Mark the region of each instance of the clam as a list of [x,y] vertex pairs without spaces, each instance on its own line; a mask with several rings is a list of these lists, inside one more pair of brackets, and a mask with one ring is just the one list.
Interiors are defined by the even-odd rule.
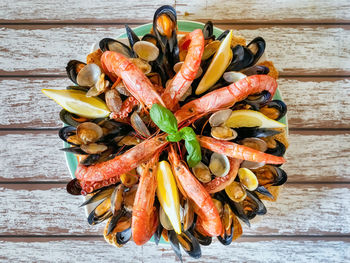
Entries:
[[95,85],[99,80],[101,75],[101,70],[99,66],[95,64],[91,63],[93,64],[88,64],[82,68],[79,72],[77,76],[77,84],[80,86],[91,87]]
[[287,175],[285,171],[280,168],[276,166],[270,165],[265,165],[265,166],[258,169],[254,171],[259,182],[259,185],[264,186],[270,186],[268,185],[278,186],[284,184],[287,180]]
[[211,181],[211,173],[208,167],[209,166],[207,166],[201,162],[200,161],[197,165],[192,168],[192,171],[195,176],[199,181],[203,183],[207,183]]
[[246,138],[240,141],[241,144],[248,147],[259,151],[264,152],[267,150],[267,145],[265,141],[261,139],[252,137],[250,138]]
[[212,127],[211,132],[211,136],[216,139],[221,140],[232,140],[236,138],[237,136],[237,132],[233,129],[228,127],[222,126],[218,126],[220,127]]
[[98,154],[103,152],[107,150],[109,148],[106,145],[94,143],[89,143],[91,144],[84,144],[79,147],[85,152],[89,154]]
[[269,68],[265,66],[257,65],[255,65],[240,71],[244,74],[248,76],[253,75],[267,75],[269,72]]
[[247,77],[246,75],[240,72],[230,71],[226,72],[223,75],[224,80],[229,83],[233,83],[238,81]]
[[129,58],[132,57],[133,57],[133,52],[128,46],[121,42],[110,38],[103,38],[99,43],[100,48],[103,52],[108,51],[114,51],[120,53]]
[[101,127],[98,125],[92,122],[84,122],[77,127],[77,135],[80,140],[85,144],[87,144],[95,142],[100,139],[103,135],[103,131]]
[[224,189],[227,195],[231,200],[235,202],[239,202],[243,201],[246,197],[246,191],[245,189],[240,182],[234,181]]
[[285,103],[283,101],[279,100],[272,100],[265,106],[259,109],[260,113],[261,112],[268,117],[275,120],[278,120],[285,116],[285,115],[287,112],[287,107]]
[[[175,71],[176,74],[179,70],[180,71],[181,68],[184,62],[182,61],[181,61],[177,63],[173,66],[173,70]],[[196,75],[195,78],[196,79],[200,77],[202,75],[203,71],[201,67],[199,67]]]
[[240,166],[241,168],[256,169],[257,169],[264,166],[265,164],[265,162],[258,162],[246,161],[246,160],[242,162]]
[[133,95],[126,89],[126,88],[123,82],[122,81],[118,83],[114,88],[122,95],[126,96],[128,97]]
[[227,175],[230,169],[230,164],[227,156],[223,155],[224,154],[213,153],[211,156],[209,167],[209,168],[212,173],[213,174],[218,177],[222,177]]
[[144,137],[146,137],[146,138],[151,136],[151,134],[148,129],[147,127],[141,118],[138,114],[137,112],[133,112],[133,113],[130,118],[130,121],[132,126],[135,130],[136,132],[140,134]]
[[209,119],[209,122],[212,128],[213,127],[219,126],[225,123],[227,119],[231,116],[232,110],[230,109],[224,109],[226,110],[221,110],[216,112],[211,115]]
[[136,53],[138,57],[146,61],[153,61],[157,59],[159,55],[159,50],[157,46],[150,42],[146,41],[138,41],[133,45],[133,49],[135,53]]
[[66,188],[67,192],[71,194],[72,195],[81,195],[81,193],[82,189],[80,184],[78,180],[78,179],[74,178],[76,179],[72,179],[67,185]]
[[259,185],[258,180],[256,176],[252,171],[247,168],[240,168],[238,172],[238,176],[242,185],[243,185],[250,191],[254,191],[258,186]]
[[123,103],[120,97],[119,92],[115,89],[111,89],[113,90],[107,90],[109,91],[105,92],[105,98],[106,104],[108,108],[111,112],[119,112],[122,106],[122,102]]
[[152,68],[150,64],[146,61],[143,60],[139,58],[131,58],[130,61],[135,65],[145,74],[147,74],[151,72]]
[[133,48],[134,44],[139,41],[140,41],[139,37],[136,34],[126,23],[125,26],[126,32],[130,47]]
[[91,97],[100,95],[101,94],[107,90],[109,86],[109,81],[105,79],[105,75],[106,74],[102,73],[99,78],[97,82],[90,88],[86,94],[87,97]]
[[77,80],[77,76],[80,71],[83,67],[87,64],[77,60],[72,60],[68,62],[66,68],[67,75],[71,81],[75,83],[76,84],[78,84]]

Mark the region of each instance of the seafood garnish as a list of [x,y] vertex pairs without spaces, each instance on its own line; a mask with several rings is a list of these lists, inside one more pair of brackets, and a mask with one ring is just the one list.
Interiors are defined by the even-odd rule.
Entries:
[[149,32],[141,37],[125,24],[127,40],[104,38],[99,43],[99,47],[88,54],[85,62],[70,60],[66,66],[67,76],[74,83],[63,90],[43,89],[43,93],[63,107],[59,116],[65,126],[59,130],[59,137],[66,143],[62,150],[67,154],[75,154],[78,162],[74,179],[67,184],[67,192],[73,195],[84,195],[86,199],[82,206],[93,206],[89,213],[88,224],[93,225],[105,222],[104,237],[107,242],[117,247],[121,247],[131,240],[137,245],[143,245],[153,237],[156,244],[168,241],[181,262],[183,257],[181,249],[194,259],[201,257],[203,247],[211,244],[213,238],[217,237],[222,244],[227,246],[241,236],[243,231],[240,221],[250,226],[250,219],[268,213],[263,201],[276,201],[279,187],[287,181],[287,174],[280,166],[285,162],[284,155],[288,147],[286,136],[287,129],[284,119],[288,108],[282,100],[272,100],[277,89],[278,72],[271,61],[265,61],[266,42],[262,37],[256,37],[247,44],[243,37],[234,35],[233,30],[228,30],[216,37],[212,21],[190,32],[179,31],[176,12],[173,7],[166,5],[156,10]]

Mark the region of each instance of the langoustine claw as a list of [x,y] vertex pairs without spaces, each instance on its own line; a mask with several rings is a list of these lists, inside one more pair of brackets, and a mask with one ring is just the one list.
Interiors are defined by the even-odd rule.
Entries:
[[201,63],[201,60],[204,49],[204,39],[202,31],[203,30],[197,29],[186,35],[185,39],[182,43],[183,46],[189,46],[187,55],[183,64],[181,68],[166,88],[162,96],[162,98],[166,105],[168,109],[173,110],[176,105],[181,98],[186,92],[195,78]]
[[179,123],[180,123],[193,117],[212,112],[233,106],[237,102],[242,100],[248,96],[252,94],[260,93],[265,90],[270,93],[272,98],[277,88],[277,83],[275,79],[269,76],[265,75],[252,75],[254,76],[249,76],[237,82],[230,85],[213,91],[205,95],[186,104],[174,114]]
[[158,209],[154,207],[155,193],[157,185],[157,178],[158,152],[147,164],[141,175],[139,185],[136,194],[133,206],[132,217],[132,236],[134,241],[136,245],[142,245],[148,241],[152,236],[155,232],[159,223],[158,214]]
[[119,181],[119,176],[135,168],[144,162],[149,160],[154,154],[164,147],[168,143],[165,139],[165,135],[160,135],[147,140],[146,140],[127,151],[125,153],[105,162],[104,162],[89,166],[85,166],[79,163],[75,175],[77,179],[78,179],[81,185],[83,190],[87,193],[91,192],[99,186],[105,186]]
[[201,147],[205,148],[217,153],[226,155],[227,156],[233,158],[255,162],[263,162],[269,164],[282,164],[286,162],[284,158],[261,152],[243,145],[241,145],[228,141],[218,140],[211,137],[203,136],[196,136],[199,142]]
[[154,103],[158,103],[165,106],[164,102],[160,96],[154,88],[151,82],[143,72],[134,64],[127,58],[119,53],[110,51],[107,51],[102,54],[101,61],[103,67],[107,74],[115,77],[116,76],[120,77],[123,81],[128,91],[141,103],[145,105],[150,108]]
[[197,214],[201,219],[201,223],[205,231],[211,236],[217,236],[221,234],[222,230],[222,225],[220,217],[218,212],[209,194],[205,189],[201,183],[195,178],[189,170],[180,160],[176,152],[173,147],[170,147],[169,158],[170,162],[171,162],[174,174],[178,179],[177,181],[180,182],[183,189],[186,193],[188,197],[192,200],[195,206],[195,210]]

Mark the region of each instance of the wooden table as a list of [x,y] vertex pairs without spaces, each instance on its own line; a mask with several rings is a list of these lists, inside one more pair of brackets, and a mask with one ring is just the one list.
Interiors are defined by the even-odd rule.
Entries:
[[91,43],[108,36],[116,36],[122,32],[125,22],[132,27],[152,20],[154,11],[162,4],[171,4],[176,7],[180,19],[205,21],[211,18],[216,26],[226,29],[231,28],[249,40],[256,36],[263,36],[267,42],[267,52],[280,71],[279,87],[289,108],[290,146],[287,156],[289,162],[284,166],[289,175],[289,179],[282,192],[277,203],[267,203],[268,214],[250,228],[244,227],[244,236],[227,248],[217,242],[203,249],[203,257],[197,261],[185,256],[185,262],[345,262],[350,260],[350,157],[350,102],[350,6],[348,0],[328,1],[283,0],[278,2],[217,0],[171,1],[85,1],[68,0],[63,2],[51,0],[2,0],[0,6],[0,81],[1,85],[0,108],[0,172],[0,261],[9,262],[170,262],[177,261],[169,245],[157,247],[150,243],[138,248],[131,242],[120,250],[105,244],[102,235],[102,226],[90,227],[86,222],[83,209],[79,208],[82,199],[67,195],[65,185],[70,179],[63,154],[58,151],[62,144],[57,135],[57,131],[61,124],[58,117],[60,107],[41,94],[40,88],[63,88],[71,83],[65,76],[64,66],[69,59],[84,59],[90,48]]

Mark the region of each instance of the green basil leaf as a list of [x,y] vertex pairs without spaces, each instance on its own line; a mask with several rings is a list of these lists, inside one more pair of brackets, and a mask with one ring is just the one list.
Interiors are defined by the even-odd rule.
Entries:
[[166,137],[167,141],[173,142],[177,142],[181,140],[182,140],[182,133],[178,131],[179,132],[173,133],[175,134],[170,134]]
[[191,127],[185,127],[180,130],[180,132],[182,137],[185,141],[190,140],[196,140],[196,135],[194,131]]
[[201,154],[201,150],[200,145],[197,139],[193,139],[195,140],[186,140],[185,142],[185,146],[188,153],[187,158],[187,162],[189,166],[189,167],[193,167],[197,165],[201,160],[202,158]]
[[150,116],[153,122],[163,131],[169,134],[173,134],[177,132],[178,130],[178,126],[177,121],[175,117],[171,111],[164,107],[158,104],[153,104],[151,109],[150,112]]

